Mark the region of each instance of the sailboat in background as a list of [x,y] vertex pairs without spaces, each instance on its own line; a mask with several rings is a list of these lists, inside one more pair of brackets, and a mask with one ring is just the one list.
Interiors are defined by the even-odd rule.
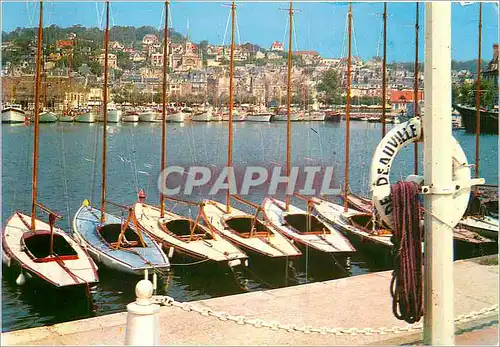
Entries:
[[[58,118],[56,114],[50,110],[47,106],[47,88],[49,84],[46,80],[46,72],[43,73],[44,80],[41,85],[44,85],[43,92],[43,110],[44,111],[39,114],[39,123],[53,123],[58,121]],[[42,65],[42,70],[44,70],[44,68]],[[34,118],[30,121],[34,121]]]
[[97,117],[93,110],[89,108],[85,109],[81,109],[81,112],[77,115],[75,116],[74,121],[80,123],[94,123],[97,121]]
[[[226,195],[226,205],[213,200],[204,200],[201,210],[205,216],[207,224],[218,233],[250,255],[258,255],[278,259],[289,259],[287,258],[301,255],[301,253],[287,238],[277,231],[267,223],[257,217],[261,211],[261,207],[230,194],[230,189],[228,189]],[[234,66],[234,38],[235,12],[236,6],[234,0],[231,5],[232,31],[231,39],[229,100],[228,155],[227,170],[232,169],[232,150],[233,128]],[[252,215],[244,212],[231,206],[231,198],[248,205],[256,209],[256,213]],[[231,186],[228,181],[228,186]]]
[[[56,287],[70,287],[84,285],[89,289],[89,284],[98,282],[97,267],[84,249],[73,240],[62,230],[55,227],[56,220],[62,217],[37,201],[38,163],[40,104],[42,44],[43,34],[43,4],[40,0],[39,15],[38,40],[36,67],[35,96],[34,125],[34,142],[31,216],[16,211],[8,220],[2,234],[2,262],[9,267],[18,267],[21,272],[15,283],[21,285],[26,281],[25,272],[29,278],[38,278]],[[37,219],[36,215],[37,207],[49,215],[49,223]]]
[[71,42],[71,46],[70,50],[67,54],[68,64],[68,87],[69,93],[67,94],[69,98],[67,106],[63,112],[63,113],[58,116],[60,122],[73,122],[74,118],[72,114],[72,99],[73,95],[72,90],[73,85],[72,82],[72,62],[74,46],[74,40],[72,37]]
[[[176,253],[183,255],[188,258],[203,261],[208,260],[219,263],[226,263],[232,266],[240,265],[242,260],[247,258],[246,254],[242,252],[236,247],[215,233],[213,229],[199,223],[201,217],[200,211],[196,219],[186,218],[169,211],[165,211],[164,201],[166,196],[160,192],[160,208],[144,203],[145,195],[140,194],[139,200],[134,207],[134,215],[139,227],[167,249],[170,259]],[[164,171],[166,167],[166,117],[167,95],[167,80],[168,60],[167,55],[168,33],[168,8],[169,4],[168,0],[165,3],[165,16],[163,62],[162,121],[161,165],[160,172]],[[198,206],[200,204],[171,198],[167,198],[181,203]]]
[[[103,131],[102,176],[101,207],[97,208],[91,207],[89,201],[85,200],[75,215],[73,221],[73,231],[75,239],[88,250],[90,254],[97,262],[115,270],[136,275],[141,275],[146,271],[162,274],[169,270],[170,266],[168,259],[158,244],[151,239],[148,235],[141,232],[134,217],[132,208],[107,201],[106,195],[107,133],[107,107],[103,107],[104,116]],[[103,105],[107,105],[108,95],[107,91],[108,83],[108,57],[109,35],[109,1],[106,0],[106,23],[104,45],[104,73],[103,96]],[[106,212],[107,203],[129,210],[128,215],[125,222],[120,218]]]
[[[42,57],[42,62],[41,73],[43,81],[41,82],[42,86],[42,94],[43,102],[42,111],[39,115],[39,120],[38,118],[39,123],[53,123],[58,121],[58,116],[47,107],[47,89],[49,85],[47,81],[47,73],[45,70],[45,59],[46,58]],[[34,122],[34,114],[30,121]]]
[[[305,199],[308,205],[308,210],[306,211],[294,206],[290,205],[290,195],[287,193],[285,202],[269,197],[265,198],[262,203],[262,207],[264,212],[265,220],[280,232],[304,247],[309,247],[320,252],[340,254],[348,254],[356,251],[346,238],[341,233],[311,214],[309,199]],[[291,116],[291,96],[292,42],[293,12],[292,1],[290,1],[289,14],[290,27],[289,32],[287,92],[287,134],[286,157],[286,176],[290,178]]]
[[[460,226],[472,231],[476,232],[483,236],[498,240],[499,224],[498,216],[494,217],[491,212],[488,213],[488,208],[481,203],[480,193],[476,186],[469,202],[469,211],[468,215],[463,217],[459,224]],[[479,144],[480,134],[484,128],[493,128],[489,122],[481,111],[481,80],[481,55],[482,33],[482,3],[479,3],[478,45],[478,64],[476,90],[476,111],[474,127],[469,126],[469,129],[474,129],[476,137],[475,177],[479,178],[479,152],[480,148]],[[466,128],[468,127],[467,123],[472,123],[472,119],[471,115],[465,115],[458,109],[466,123]],[[496,133],[498,133],[498,112],[496,115]],[[498,185],[497,188],[496,186],[498,200]]]

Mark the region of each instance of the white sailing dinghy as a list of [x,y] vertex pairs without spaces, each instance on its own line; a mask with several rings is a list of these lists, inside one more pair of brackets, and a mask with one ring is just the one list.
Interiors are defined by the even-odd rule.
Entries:
[[251,255],[261,255],[273,258],[283,258],[300,256],[302,254],[298,248],[283,235],[274,229],[272,226],[255,216],[242,211],[231,206],[229,212],[226,211],[227,205],[211,200],[204,200],[203,212],[206,216],[207,222],[211,226],[221,235]]
[[[37,219],[35,223],[35,230],[33,230],[30,216],[17,212],[8,219],[2,235],[2,261],[8,267],[21,268],[21,274],[25,271],[29,278],[37,277],[56,287],[66,287],[91,284],[99,281],[97,271],[97,267],[86,251],[74,241],[62,230]],[[23,275],[18,278],[21,285],[24,280]]]
[[[128,208],[128,219],[124,222],[119,218],[107,213],[106,212],[106,170],[107,107],[104,107],[102,170],[101,209],[91,207],[86,199],[74,216],[73,229],[75,239],[87,249],[96,262],[122,272],[137,275],[141,275],[147,270],[154,273],[163,273],[169,270],[170,266],[168,259],[161,249],[162,248],[139,229],[130,208]],[[106,0],[105,58],[104,67],[103,104],[107,106],[108,62],[109,30],[109,1]],[[123,208],[128,207],[113,204]]]
[[[242,260],[247,258],[246,254],[221,237],[215,234],[211,228],[199,224],[200,213],[195,221],[165,210],[164,203],[165,196],[160,193],[160,208],[146,204],[142,200],[146,198],[142,191],[139,194],[139,200],[134,207],[134,216],[140,228],[148,234],[167,250],[170,257],[178,253],[193,259],[203,261],[212,261],[218,263],[227,263],[230,267],[240,265]],[[162,118],[161,166],[160,171],[164,171],[166,164],[166,96],[168,60],[166,50],[168,45],[164,45],[163,73]],[[165,2],[165,11],[164,40],[167,41],[168,35],[168,2]],[[198,204],[176,199],[174,201],[198,205]]]
[[[201,208],[210,227],[214,228],[221,235],[233,243],[246,252],[255,255],[265,256],[276,259],[285,259],[289,257],[299,256],[301,253],[287,238],[278,232],[267,223],[259,219],[258,215],[261,210],[259,206],[243,200],[243,199],[233,196],[237,200],[253,207],[257,209],[257,213],[253,215],[244,212],[231,206],[231,197],[229,189],[226,194],[226,205],[212,200],[205,200]],[[230,62],[229,114],[229,124],[228,128],[229,134],[228,157],[227,167],[232,167],[232,158],[233,104],[234,88],[233,84],[234,72],[234,21],[232,21],[231,49]],[[231,8],[234,17],[236,4],[233,0]]]
[[[309,208],[307,212],[290,204],[290,196],[286,195],[286,202],[280,201],[270,197],[264,199],[262,205],[265,220],[269,223],[281,233],[300,244],[321,252],[341,254],[347,254],[355,251],[355,249],[345,237],[338,231],[327,225],[311,214]],[[287,94],[288,98],[287,111],[287,139],[286,158],[287,166],[286,176],[289,177],[290,157],[290,139],[292,114],[291,111],[291,73],[292,63],[291,59],[292,53],[292,24],[290,24],[288,52],[290,59],[288,59]],[[290,3],[289,18],[289,22],[292,23],[293,19],[292,1]]]
[[265,219],[274,226],[282,233],[294,241],[298,244],[309,247],[315,250],[322,252],[338,254],[347,254],[357,251],[350,242],[338,231],[328,224],[323,222],[315,216],[297,207],[290,204],[287,211],[285,202],[268,197],[263,200],[263,208],[265,215]]
[[357,241],[367,243],[391,250],[393,245],[391,241],[392,233],[391,231],[383,228],[374,228],[371,214],[361,213],[359,211],[349,208],[346,213],[343,206],[334,203],[323,199],[313,198],[314,206],[315,211],[321,219],[331,224],[346,235],[353,236]]
[[206,261],[210,261],[218,263],[226,263],[231,267],[242,264],[248,257],[245,253],[223,238],[211,228],[200,224],[192,219],[183,217],[168,211],[164,211],[162,218],[160,208],[139,202],[134,205],[134,212],[140,228],[141,228],[166,249],[168,250],[168,254],[173,256],[174,252],[181,254],[195,260]]
[[[98,282],[97,267],[84,249],[75,242],[62,230],[55,227],[55,220],[61,217],[37,202],[38,162],[38,146],[40,111],[40,80],[43,30],[43,5],[40,1],[40,7],[38,35],[38,46],[36,66],[34,151],[33,162],[32,211],[31,217],[16,211],[8,220],[2,234],[2,259],[4,264],[9,267],[17,267],[21,269],[21,273],[16,282],[21,285],[27,279],[22,272],[27,272],[28,278],[38,278],[56,287],[67,287],[85,285],[88,291],[89,284]],[[37,207],[49,214],[49,224],[36,218],[36,211]]]

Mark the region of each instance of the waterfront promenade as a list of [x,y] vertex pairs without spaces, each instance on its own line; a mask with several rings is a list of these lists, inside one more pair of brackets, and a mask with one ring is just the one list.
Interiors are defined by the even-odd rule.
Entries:
[[[398,320],[392,315],[389,288],[391,270],[358,276],[297,286],[190,302],[195,306],[270,321],[276,321],[282,324],[293,324],[318,328],[354,328],[405,327],[406,323]],[[160,316],[161,327],[160,340],[162,345],[330,345],[401,344],[406,343],[421,344],[422,331],[410,331],[397,333],[344,335],[292,332],[240,324],[186,311],[180,308],[168,306],[161,309]],[[125,340],[126,312],[43,327],[16,331],[2,334],[2,345],[123,345]],[[481,310],[498,304],[498,267],[497,256],[455,261],[455,316]],[[485,314],[475,322],[457,323],[457,344],[498,345],[498,312]],[[477,326],[483,330],[469,332]]]

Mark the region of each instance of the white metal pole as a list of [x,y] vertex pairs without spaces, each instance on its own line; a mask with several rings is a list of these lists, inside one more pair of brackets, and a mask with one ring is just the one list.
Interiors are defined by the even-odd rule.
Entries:
[[[425,184],[431,186],[434,193],[425,196],[424,205],[427,210],[438,216],[444,217],[454,211],[449,208],[452,198],[451,194],[443,194],[444,189],[452,186],[452,148],[451,105],[451,2],[430,2],[425,4],[425,115],[423,120],[424,128],[424,176]],[[424,291],[425,310],[424,325],[424,343],[428,345],[454,345],[454,284],[453,251],[453,231],[448,227],[429,214],[425,214],[425,268]]]

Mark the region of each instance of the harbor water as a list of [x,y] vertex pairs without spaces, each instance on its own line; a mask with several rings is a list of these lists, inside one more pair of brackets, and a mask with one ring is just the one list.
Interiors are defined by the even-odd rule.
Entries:
[[[233,269],[213,267],[208,264],[173,266],[170,276],[163,281],[158,293],[170,295],[178,300],[187,301],[326,280],[389,269],[391,264],[361,253],[354,254],[347,263],[336,259],[317,259],[307,254],[290,263],[270,264],[263,260],[251,262],[249,268],[237,267]],[[40,125],[40,145],[38,201],[65,216],[57,225],[70,233],[73,215],[86,198],[98,207],[100,198],[102,124],[55,123]],[[2,331],[11,331],[122,311],[128,303],[135,299],[134,288],[138,279],[104,269],[99,272],[100,282],[91,289],[96,312],[89,310],[85,294],[60,291],[30,282],[20,288],[14,283],[18,273],[13,273],[3,266],[2,277]],[[147,192],[149,202],[158,202],[157,180],[159,171],[161,124],[119,124],[108,125],[108,199],[122,204],[131,204],[137,200],[137,191],[142,188]],[[2,125],[2,228],[9,216],[16,211],[30,212],[33,125]],[[168,124],[167,129],[167,161],[169,166],[200,166],[222,168],[227,162],[227,122],[207,123]],[[339,187],[344,180],[345,146],[345,123],[311,122],[299,122],[292,125],[292,166],[333,166],[334,174],[331,187]],[[255,166],[285,166],[286,122],[256,123],[234,123],[233,163],[236,167]],[[373,152],[381,137],[381,125],[377,123],[351,122],[350,185],[351,191],[369,196],[369,170]],[[480,176],[485,178],[487,184],[498,184],[498,136],[481,134]],[[413,173],[413,146],[408,146],[399,153],[394,162],[391,173],[392,183]],[[463,148],[470,163],[475,161],[475,136],[460,130],[452,132]],[[168,203],[175,213],[196,217],[197,209]],[[208,197],[207,190],[195,188],[191,194],[180,198],[200,201]],[[256,189],[243,198],[259,204],[268,191]],[[292,203],[304,208],[304,202],[292,198]],[[422,162],[423,148],[420,144],[419,154]],[[121,210],[110,210],[120,216]],[[222,201],[222,195],[214,198]],[[419,171],[424,172],[421,163]]]

